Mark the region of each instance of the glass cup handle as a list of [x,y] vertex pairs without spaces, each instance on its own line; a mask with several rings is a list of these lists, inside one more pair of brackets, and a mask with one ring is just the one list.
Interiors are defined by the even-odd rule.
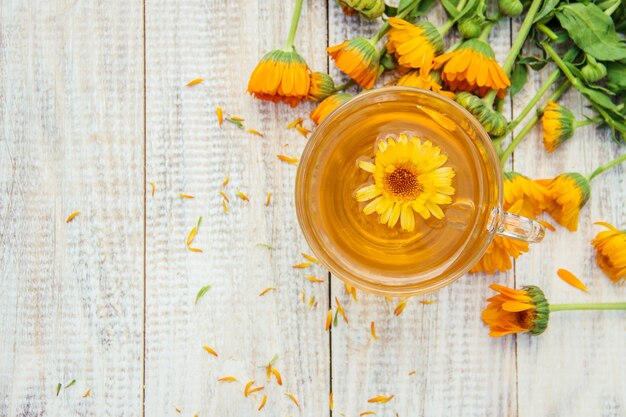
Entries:
[[532,243],[537,243],[541,242],[545,234],[545,229],[539,222],[522,216],[506,212],[502,212],[499,225],[496,231],[498,235]]

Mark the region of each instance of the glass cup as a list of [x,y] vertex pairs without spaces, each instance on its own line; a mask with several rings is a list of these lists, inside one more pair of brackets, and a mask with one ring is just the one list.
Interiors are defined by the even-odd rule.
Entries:
[[[480,123],[463,107],[441,95],[425,90],[409,87],[387,87],[360,93],[330,114],[313,132],[302,155],[297,172],[295,196],[298,220],[306,240],[314,254],[328,270],[348,284],[367,291],[387,296],[408,296],[434,291],[453,282],[469,271],[483,255],[496,235],[531,242],[541,242],[545,232],[537,221],[502,211],[503,196],[502,173],[498,157],[489,136]],[[352,192],[356,188],[345,178],[368,174],[358,172],[354,156],[364,149],[371,149],[370,156],[374,153],[374,143],[389,134],[399,134],[407,131],[442,148],[442,152],[458,148],[456,178],[459,192],[463,181],[470,197],[453,196],[453,203],[444,209],[445,215],[442,221],[427,220],[428,230],[422,234],[359,226],[368,220],[353,196],[344,198],[340,195]],[[453,242],[438,249],[441,239]],[[359,148],[360,137],[369,148]],[[368,126],[362,131],[357,130],[359,126]],[[425,221],[416,216],[416,223]]]

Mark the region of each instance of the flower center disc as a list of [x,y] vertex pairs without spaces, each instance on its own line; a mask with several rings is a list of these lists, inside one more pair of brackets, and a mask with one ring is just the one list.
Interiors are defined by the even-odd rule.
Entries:
[[423,185],[419,182],[417,173],[414,167],[404,165],[404,166],[395,167],[393,171],[385,174],[384,179],[384,189],[394,197],[403,200],[412,200],[418,197],[423,190]]

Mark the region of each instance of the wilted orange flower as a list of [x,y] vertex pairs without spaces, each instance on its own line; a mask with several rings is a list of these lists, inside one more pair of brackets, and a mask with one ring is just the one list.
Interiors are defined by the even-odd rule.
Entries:
[[352,98],[352,95],[347,93],[338,93],[328,97],[321,102],[317,106],[310,114],[311,118],[315,124],[319,124],[331,113],[342,104]]
[[534,181],[527,177],[516,172],[507,172],[503,174],[504,180],[504,204],[507,210],[516,204],[520,204],[520,209],[515,213],[523,216],[533,218],[541,213],[547,204],[548,195],[548,190],[542,185]]
[[391,27],[388,33],[388,38],[387,49],[390,53],[394,53],[400,66],[420,69],[421,76],[426,76],[432,70],[434,57],[443,51],[443,39],[439,31],[429,21],[422,21],[412,24],[402,19],[391,17],[388,21]]
[[488,287],[500,293],[488,299],[489,304],[482,314],[482,319],[490,327],[490,337],[498,337],[510,334],[527,332],[533,335],[539,335],[546,330],[549,318],[549,305],[543,293],[537,286],[526,286],[521,290],[512,289],[498,284],[493,284]]
[[609,229],[598,233],[592,243],[596,251],[596,260],[599,266],[612,281],[616,283],[622,280],[626,280],[626,231],[620,231],[610,224],[602,222],[598,222],[597,224],[605,227]]
[[454,98],[454,93],[448,91],[444,91],[441,86],[438,80],[434,77],[433,73],[422,76],[419,71],[411,71],[404,75],[398,80],[397,85],[402,86],[406,86],[420,88],[429,90],[440,94],[451,99]]
[[537,180],[538,183],[548,188],[548,197],[546,210],[558,223],[572,231],[576,231],[578,227],[578,222],[580,209],[585,205],[589,198],[590,194],[590,185],[588,179],[579,173],[564,173],[551,180]]
[[299,103],[302,99],[306,98],[309,91],[310,81],[309,69],[304,59],[296,51],[292,46],[290,50],[276,50],[266,53],[252,73],[248,85],[248,92],[258,99],[267,100],[275,102],[282,101],[289,104],[293,107]]
[[549,153],[554,151],[559,145],[572,137],[574,133],[574,129],[575,118],[570,110],[556,103],[549,101],[546,105],[542,118],[543,136],[543,142],[544,146]]
[[498,90],[498,95],[503,98],[511,82],[495,59],[495,55],[491,47],[486,43],[478,39],[470,39],[461,44],[456,50],[439,56],[434,59],[434,69],[442,68],[442,78],[452,91],[462,91],[471,92],[483,96],[491,89]]
[[361,86],[367,89],[371,88],[375,83],[378,76],[380,54],[375,45],[371,40],[361,37],[346,41],[338,45],[332,46],[327,48],[328,55],[334,60],[338,68],[348,75]]

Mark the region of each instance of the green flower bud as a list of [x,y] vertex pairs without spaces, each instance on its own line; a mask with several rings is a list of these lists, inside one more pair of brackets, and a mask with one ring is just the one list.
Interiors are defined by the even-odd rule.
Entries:
[[384,13],[385,7],[384,0],[338,0],[338,2],[341,6],[344,13],[348,15],[354,15],[359,12],[365,19],[373,20],[379,17]]
[[586,55],[586,64],[581,70],[581,72],[586,81],[592,83],[600,80],[607,75],[607,70],[605,66],[590,55]]
[[476,117],[490,135],[498,137],[504,134],[506,130],[507,122],[504,116],[487,105],[485,103],[482,99],[472,94],[465,92],[460,92],[455,97],[455,101],[466,109],[475,117]]
[[501,13],[507,16],[518,16],[522,13],[523,9],[523,3],[519,0],[498,0],[499,9]]
[[332,78],[328,74],[319,72],[313,72],[310,77],[310,86],[308,94],[307,99],[318,102],[333,94],[335,86]]
[[484,16],[477,14],[475,14],[470,17],[462,19],[458,23],[457,27],[462,36],[467,39],[475,38],[479,36],[481,32],[481,25],[485,20]]
[[532,325],[528,332],[532,335],[538,335],[542,333],[547,329],[549,320],[549,304],[542,290],[535,286],[524,286],[523,288],[528,294],[534,307],[534,316],[532,319]]

